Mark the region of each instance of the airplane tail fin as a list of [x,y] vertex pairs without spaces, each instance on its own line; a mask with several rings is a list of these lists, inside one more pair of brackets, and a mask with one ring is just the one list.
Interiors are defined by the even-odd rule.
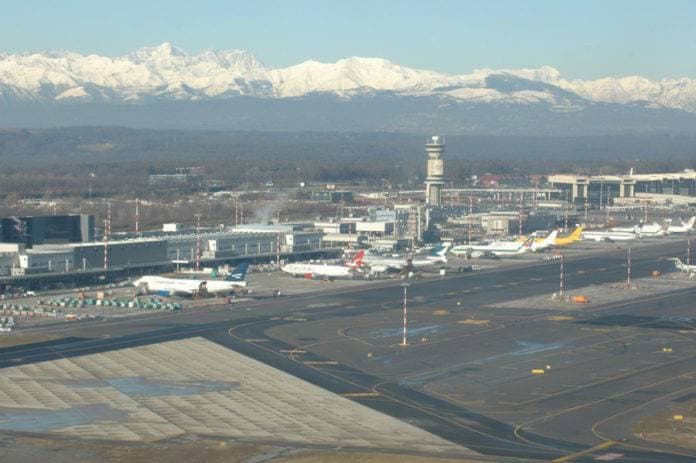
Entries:
[[583,228],[584,227],[576,227],[576,229],[567,237],[569,238],[573,241],[577,241],[580,240],[582,234]]
[[525,241],[521,246],[519,250],[521,252],[525,252],[531,249],[534,242],[534,235],[529,235]]
[[430,254],[430,257],[444,257],[448,251],[451,245],[451,243],[447,242],[445,242],[438,245],[434,248],[433,249]]
[[555,230],[549,234],[542,242],[542,246],[546,247],[554,245],[558,232],[559,231]]
[[242,262],[235,268],[234,272],[232,272],[227,276],[226,281],[244,281],[250,264],[246,262]]
[[365,250],[359,250],[356,254],[354,258],[352,259],[348,265],[348,267],[354,268],[363,266],[363,261],[365,253]]
[[684,225],[689,229],[693,229],[695,224],[696,224],[696,216],[692,216]]

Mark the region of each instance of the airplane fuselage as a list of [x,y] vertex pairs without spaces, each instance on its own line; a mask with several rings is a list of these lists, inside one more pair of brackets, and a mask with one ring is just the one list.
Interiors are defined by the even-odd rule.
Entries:
[[200,292],[203,285],[208,293],[224,293],[233,291],[236,289],[246,287],[246,281],[199,280],[189,279],[179,279],[156,276],[144,276],[134,282],[134,286],[143,287],[149,292],[166,292],[172,294],[182,294],[191,295]]

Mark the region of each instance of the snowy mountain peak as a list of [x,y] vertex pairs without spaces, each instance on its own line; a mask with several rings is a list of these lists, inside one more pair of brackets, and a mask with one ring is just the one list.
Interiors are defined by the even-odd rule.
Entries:
[[169,42],[163,42],[162,44],[152,47],[143,47],[127,55],[129,58],[142,61],[146,61],[156,59],[179,58],[183,58],[188,55],[182,50],[174,46]]
[[530,69],[478,69],[468,74],[449,75],[435,71],[409,68],[380,57],[351,57],[328,63],[311,60],[284,68],[271,69],[247,50],[205,50],[197,54],[188,54],[168,41],[156,46],[144,47],[116,58],[96,55],[84,55],[68,51],[18,54],[0,54],[0,104],[4,101],[80,102],[89,101],[120,102],[148,101],[153,99],[197,100],[245,95],[266,98],[299,97],[315,93],[327,93],[349,98],[357,94],[375,92],[390,92],[397,95],[433,96],[462,101],[531,104],[542,103],[555,109],[572,110],[579,104],[591,102],[619,103],[647,103],[653,107],[669,107],[696,113],[696,80],[685,78],[655,81],[638,76],[610,77],[593,80],[566,79],[557,68],[548,65]]

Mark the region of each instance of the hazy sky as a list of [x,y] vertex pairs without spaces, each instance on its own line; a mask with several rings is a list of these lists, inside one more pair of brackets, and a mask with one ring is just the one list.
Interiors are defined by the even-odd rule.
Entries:
[[400,1],[378,0],[271,1],[257,0],[236,1],[122,0],[2,0],[0,6],[0,53],[67,49],[84,53],[119,55],[140,47],[169,41],[191,54],[209,48],[223,49],[246,48],[270,66],[281,67],[311,59],[331,61],[350,56],[380,56],[408,66],[453,73],[464,73],[482,67],[501,68],[537,67],[546,64],[558,67],[566,77],[586,78],[638,74],[648,77],[696,77],[696,1],[686,0],[645,1],[579,0],[526,0],[494,1],[440,0]]

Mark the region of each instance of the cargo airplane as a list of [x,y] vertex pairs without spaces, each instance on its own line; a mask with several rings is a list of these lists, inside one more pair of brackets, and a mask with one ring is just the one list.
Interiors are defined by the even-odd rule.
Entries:
[[577,227],[573,232],[568,235],[564,237],[556,237],[554,244],[556,246],[566,246],[574,243],[580,241],[583,231],[583,227]]
[[315,264],[293,263],[287,264],[281,267],[282,271],[290,274],[294,277],[303,276],[307,278],[316,278],[332,280],[338,278],[352,278],[355,272],[359,271],[359,267],[363,265],[363,260],[365,251],[360,249],[353,260],[346,265]]
[[244,262],[236,267],[235,271],[229,274],[225,280],[208,280],[180,279],[149,275],[141,277],[133,282],[134,286],[142,288],[149,293],[164,293],[170,295],[179,295],[190,296],[202,293],[223,294],[233,292],[237,289],[246,287],[245,277],[248,270],[249,264]]

